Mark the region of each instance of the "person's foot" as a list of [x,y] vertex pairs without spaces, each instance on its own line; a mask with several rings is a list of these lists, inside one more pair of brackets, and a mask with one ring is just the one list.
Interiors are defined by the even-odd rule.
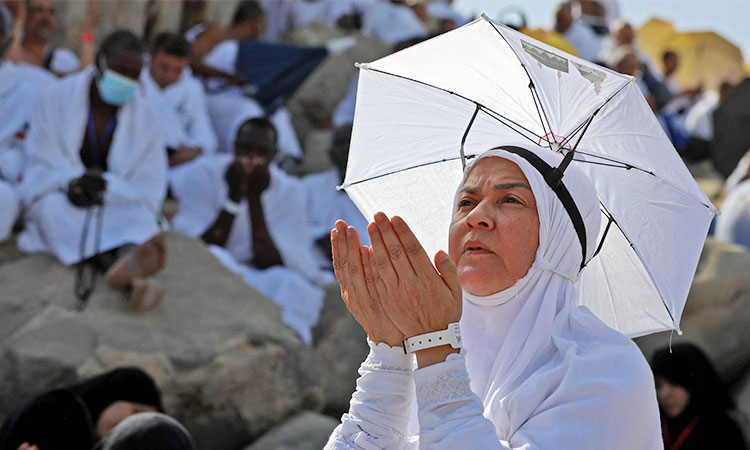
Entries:
[[149,276],[155,274],[164,266],[166,257],[166,247],[163,233],[158,233],[129,253],[119,258],[107,272],[106,277],[108,284],[114,289],[121,290],[134,283],[135,279]]
[[163,288],[159,282],[152,278],[143,278],[137,277],[132,280],[131,285],[132,288],[130,296],[130,302],[133,309],[140,310],[147,310],[156,307],[162,300],[164,292]]

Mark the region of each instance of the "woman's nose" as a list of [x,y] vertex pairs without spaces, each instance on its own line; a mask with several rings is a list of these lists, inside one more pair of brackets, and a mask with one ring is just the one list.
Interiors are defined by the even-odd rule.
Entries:
[[466,221],[468,228],[478,228],[493,229],[495,225],[495,222],[489,210],[490,208],[489,202],[485,201],[481,201],[477,206],[473,208],[467,217]]

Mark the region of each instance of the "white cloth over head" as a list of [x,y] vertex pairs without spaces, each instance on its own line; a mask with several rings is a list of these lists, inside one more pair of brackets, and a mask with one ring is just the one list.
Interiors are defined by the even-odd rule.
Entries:
[[[517,164],[528,179],[536,200],[539,219],[539,245],[536,258],[527,274],[506,290],[482,298],[464,292],[461,326],[465,351],[451,355],[444,362],[413,371],[418,411],[418,423],[402,414],[412,394],[403,386],[412,362],[406,357],[397,358],[401,348],[371,345],[371,354],[363,365],[350,410],[330,439],[328,448],[416,448],[416,442],[408,436],[419,434],[419,448],[442,449],[465,448],[500,449],[662,449],[659,419],[652,374],[642,354],[631,340],[603,323],[584,306],[578,306],[577,282],[582,258],[581,245],[567,211],[537,170],[518,154],[495,150],[480,155],[473,163],[487,157],[503,157]],[[563,179],[586,225],[587,260],[593,254],[599,229],[599,208],[592,182],[575,167],[567,167]],[[558,153],[537,154],[549,165],[557,168],[562,158]],[[389,370],[377,369],[380,361]]]
[[[28,160],[20,192],[26,211],[26,227],[19,237],[18,245],[23,251],[52,253],[64,264],[68,265],[80,261],[79,246],[87,209],[72,206],[67,197],[67,188],[71,180],[82,175],[86,169],[79,155],[86,130],[89,111],[89,92],[96,69],[91,68],[61,81],[43,95],[35,105],[30,117],[30,132],[25,143]],[[116,127],[112,139],[107,159],[107,171],[102,174],[107,183],[104,199],[101,241],[97,249],[93,222],[85,246],[84,259],[126,244],[141,244],[159,231],[158,217],[167,186],[167,160],[158,117],[139,91],[135,97],[119,108]]]

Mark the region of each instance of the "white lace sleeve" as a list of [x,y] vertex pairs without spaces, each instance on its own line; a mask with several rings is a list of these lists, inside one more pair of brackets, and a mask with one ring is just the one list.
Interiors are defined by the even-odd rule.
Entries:
[[391,347],[383,343],[376,345],[368,340],[370,353],[359,369],[360,376],[357,381],[357,386],[350,402],[350,411],[342,416],[342,423],[335,429],[324,449],[363,449],[367,450],[386,449],[402,450],[413,449],[417,447],[415,438],[410,439],[407,431],[411,403],[414,396],[414,385],[412,377],[413,359],[412,355],[405,355],[401,347]]
[[477,395],[472,392],[469,385],[470,381],[465,365],[464,350],[457,354],[451,354],[444,362],[416,370],[413,374],[419,411],[420,437],[419,438],[420,448],[439,449],[473,448],[482,449],[510,449],[508,443],[499,441],[494,424],[483,416],[483,406]]

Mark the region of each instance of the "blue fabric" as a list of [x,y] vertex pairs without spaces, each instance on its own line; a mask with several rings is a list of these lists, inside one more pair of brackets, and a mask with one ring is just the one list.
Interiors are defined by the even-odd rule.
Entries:
[[256,92],[253,96],[268,112],[272,111],[283,104],[326,57],[328,53],[326,49],[321,47],[307,47],[273,44],[251,41],[240,41],[236,65],[236,69],[239,75],[256,86]]

